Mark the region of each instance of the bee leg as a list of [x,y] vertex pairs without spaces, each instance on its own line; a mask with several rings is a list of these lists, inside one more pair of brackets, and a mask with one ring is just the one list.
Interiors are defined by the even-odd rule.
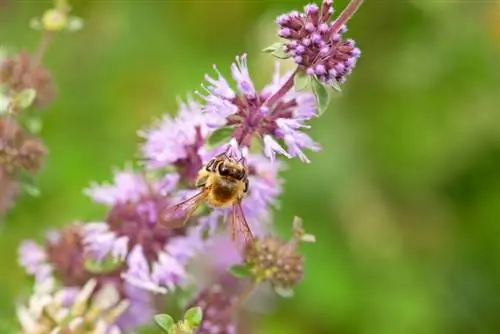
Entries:
[[194,185],[198,188],[201,188],[205,186],[208,178],[208,175],[204,176],[203,176],[196,180],[196,184]]
[[246,194],[248,192],[249,188],[249,183],[248,179],[245,179],[244,184],[244,188],[243,192]]

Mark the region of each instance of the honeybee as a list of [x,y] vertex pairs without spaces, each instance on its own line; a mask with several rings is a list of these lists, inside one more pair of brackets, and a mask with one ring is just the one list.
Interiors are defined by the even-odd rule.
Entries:
[[226,208],[232,206],[232,213],[228,217],[227,225],[231,237],[234,242],[239,243],[242,237],[245,244],[253,240],[253,235],[244,215],[241,203],[249,189],[248,170],[242,160],[236,160],[230,157],[226,153],[222,153],[209,161],[199,172],[195,184],[197,188],[203,189],[193,196],[165,210],[160,216],[160,222],[165,222],[172,221],[172,218],[184,217],[183,226],[203,201],[214,208]]

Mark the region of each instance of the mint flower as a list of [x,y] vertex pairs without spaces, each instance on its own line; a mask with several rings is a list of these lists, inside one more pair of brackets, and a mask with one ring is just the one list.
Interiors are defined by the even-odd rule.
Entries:
[[[204,87],[207,95],[199,94],[205,101],[203,108],[204,112],[212,117],[212,124],[217,127],[226,126],[232,130],[231,136],[240,147],[249,147],[255,138],[260,140],[265,155],[273,161],[276,153],[289,157],[297,157],[306,162],[310,162],[303,152],[303,149],[319,150],[319,145],[312,140],[303,130],[309,128],[308,121],[317,115],[316,104],[314,94],[290,90],[282,95],[281,88],[292,74],[280,75],[278,63],[271,83],[259,91],[255,89],[248,70],[246,54],[238,57],[231,67],[232,76],[236,84],[237,89],[233,90],[219,71],[214,67],[218,77],[214,78],[207,75],[206,78],[208,85]],[[280,142],[286,144],[286,151],[283,146]]]
[[135,287],[123,281],[120,274],[125,270],[124,266],[116,265],[108,271],[96,272],[90,269],[87,264],[88,258],[85,252],[83,238],[85,225],[75,223],[61,230],[47,232],[45,243],[41,245],[29,240],[24,241],[19,248],[19,262],[30,276],[35,277],[36,284],[41,284],[46,281],[55,279],[59,286],[59,294],[71,298],[91,279],[95,279],[99,289],[104,286],[113,286],[122,299],[128,300],[129,306],[117,320],[116,324],[123,329],[133,328],[148,321],[155,312],[152,302],[152,295],[143,290]]
[[345,24],[358,5],[356,1],[336,20],[329,22],[334,12],[332,0],[323,0],[321,8],[315,4],[309,4],[304,7],[304,12],[293,11],[279,16],[276,21],[279,27],[278,35],[286,40],[285,45],[285,51],[308,75],[317,77],[320,81],[327,84],[344,83],[347,77],[353,70],[361,53],[360,49],[356,47],[354,40],[350,39],[345,40],[343,36],[347,30]]
[[153,169],[175,166],[183,179],[191,180],[195,179],[199,170],[202,166],[202,161],[200,160],[199,151],[205,144],[206,137],[213,129],[208,126],[211,117],[201,112],[201,107],[197,102],[192,99],[188,99],[187,103],[180,103],[180,108],[178,113],[173,119],[169,114],[165,114],[162,119],[158,121],[150,128],[140,131],[139,135],[145,139],[144,144],[140,147],[145,160],[146,168]]
[[113,286],[108,285],[96,291],[97,280],[90,280],[72,296],[57,290],[54,279],[49,279],[35,286],[35,290],[27,305],[18,305],[17,310],[18,317],[22,328],[21,334],[46,334],[65,333],[69,334],[92,333],[121,334],[121,330],[116,324],[117,319],[128,307],[128,302],[120,299],[119,295]]
[[204,247],[200,232],[195,228],[168,229],[158,223],[159,213],[167,206],[176,203],[168,198],[176,186],[178,177],[176,174],[166,175],[162,181],[150,181],[130,171],[124,171],[115,173],[114,184],[99,186],[95,184],[85,192],[96,201],[108,205],[110,210],[105,221],[88,223],[84,227],[84,241],[86,250],[96,261],[100,261],[109,256],[125,262],[126,266],[122,276],[129,283],[140,288],[159,293],[166,293],[185,283],[188,277],[184,267],[191,258]]

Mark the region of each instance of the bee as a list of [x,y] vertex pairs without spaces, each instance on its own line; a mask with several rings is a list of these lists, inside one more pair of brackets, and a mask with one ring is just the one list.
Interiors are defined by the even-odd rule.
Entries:
[[160,222],[167,222],[180,216],[184,217],[183,226],[200,205],[204,202],[213,207],[218,208],[227,208],[232,206],[232,213],[228,217],[227,225],[233,242],[239,243],[242,237],[245,244],[253,240],[253,235],[244,215],[241,203],[248,192],[249,187],[248,174],[248,169],[244,164],[243,159],[237,160],[230,157],[224,152],[209,161],[199,172],[195,184],[196,188],[201,188],[201,191],[189,198],[165,210],[160,217]]

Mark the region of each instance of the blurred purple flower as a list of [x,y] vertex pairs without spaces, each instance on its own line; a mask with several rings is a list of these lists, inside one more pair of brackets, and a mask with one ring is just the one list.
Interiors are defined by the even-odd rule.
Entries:
[[286,51],[303,70],[310,76],[315,76],[321,81],[328,84],[335,82],[344,83],[347,77],[352,71],[361,53],[360,49],[356,47],[352,39],[344,40],[343,35],[347,30],[345,24],[357,7],[355,5],[333,22],[328,22],[334,12],[332,0],[323,0],[321,8],[315,4],[309,4],[304,7],[304,12],[300,13],[296,11],[281,15],[276,19],[279,29],[278,35],[287,40],[285,47]]
[[187,308],[198,306],[202,308],[203,312],[203,319],[200,326],[197,331],[198,334],[236,334],[236,322],[233,315],[233,307],[235,304],[237,299],[236,295],[226,289],[226,287],[219,284],[215,284],[210,287],[202,290],[198,294],[189,304]]
[[101,186],[94,185],[85,192],[94,199],[111,207],[105,222],[94,222],[86,224],[83,229],[85,234],[84,239],[85,248],[95,260],[100,261],[109,256],[125,261],[126,267],[122,275],[126,281],[135,286],[158,293],[165,293],[186,282],[189,278],[185,270],[185,266],[192,257],[204,247],[200,232],[196,229],[169,229],[158,224],[158,214],[168,205],[174,203],[169,198],[177,183],[177,174],[166,175],[162,181],[156,182],[148,181],[143,177],[130,171],[116,173],[114,184]]
[[149,321],[151,317],[155,312],[151,294],[143,290],[138,289],[123,281],[120,276],[124,266],[119,266],[114,270],[103,273],[90,272],[85,265],[86,260],[82,238],[84,225],[75,223],[59,231],[49,231],[46,235],[44,246],[29,240],[24,241],[19,248],[19,262],[30,276],[34,276],[38,285],[48,280],[55,278],[61,285],[59,292],[65,304],[71,304],[79,290],[91,279],[97,279],[98,288],[111,285],[117,290],[123,300],[128,300],[129,306],[117,320],[117,325],[123,329],[134,328]]
[[196,178],[198,170],[203,166],[198,154],[198,150],[205,144],[205,140],[207,136],[212,130],[208,125],[210,121],[210,117],[201,112],[201,106],[192,99],[188,99],[187,103],[180,103],[179,113],[173,119],[169,114],[165,114],[162,120],[156,123],[153,127],[139,132],[140,136],[146,139],[141,148],[144,157],[148,168],[162,168],[174,165],[177,167],[181,176],[189,180]]
[[[226,125],[233,127],[232,137],[240,147],[250,147],[253,137],[262,139],[265,155],[272,160],[276,153],[291,157],[298,157],[305,162],[310,162],[302,151],[303,147],[315,151],[319,151],[319,146],[307,135],[300,130],[310,127],[305,122],[317,115],[316,102],[314,95],[308,92],[297,92],[292,89],[285,93],[280,91],[283,85],[292,74],[280,75],[278,62],[272,82],[260,91],[256,91],[249,75],[246,54],[236,58],[236,62],[231,65],[232,78],[236,81],[237,91],[233,90],[223,76],[214,66],[218,78],[205,77],[209,84],[205,89],[207,95],[198,94],[205,100],[204,112],[211,117],[213,125],[220,126]],[[283,140],[287,147],[286,151],[277,140]]]

